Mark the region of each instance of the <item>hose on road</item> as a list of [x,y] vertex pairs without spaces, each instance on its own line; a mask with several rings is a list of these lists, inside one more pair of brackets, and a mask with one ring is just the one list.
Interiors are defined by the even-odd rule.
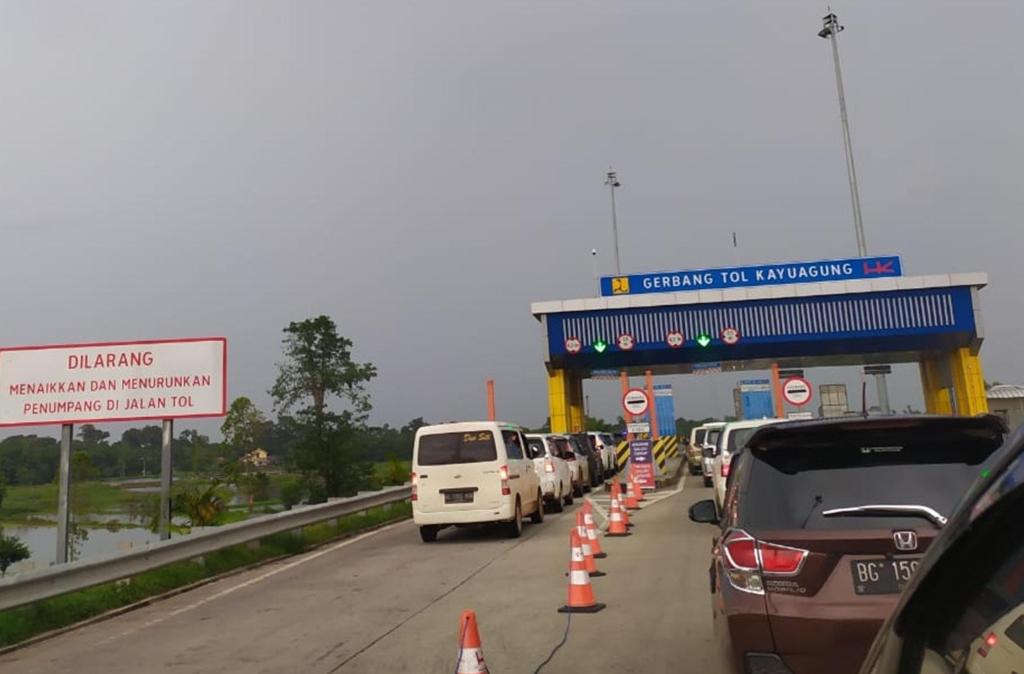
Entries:
[[572,612],[567,612],[567,622],[564,634],[561,640],[554,648],[545,660],[534,670],[533,674],[539,674],[546,665],[550,663],[559,650],[567,641],[570,632]]

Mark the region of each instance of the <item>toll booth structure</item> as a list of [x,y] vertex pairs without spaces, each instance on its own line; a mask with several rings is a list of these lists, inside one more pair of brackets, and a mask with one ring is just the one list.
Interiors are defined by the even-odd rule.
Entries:
[[595,371],[617,370],[631,376],[688,374],[708,363],[720,363],[723,371],[766,370],[774,366],[792,368],[918,362],[926,409],[928,413],[972,415],[988,412],[980,353],[984,335],[978,292],[989,283],[985,273],[955,273],[949,274],[773,285],[535,302],[530,309],[544,327],[551,431],[572,432],[584,430],[583,381]]

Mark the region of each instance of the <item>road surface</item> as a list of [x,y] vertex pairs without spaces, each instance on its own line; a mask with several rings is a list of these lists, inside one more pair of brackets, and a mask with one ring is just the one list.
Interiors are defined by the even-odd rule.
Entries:
[[[532,673],[562,638],[568,617],[555,611],[565,600],[569,532],[579,502],[562,514],[549,514],[543,526],[527,525],[522,539],[510,540],[493,530],[444,530],[435,544],[423,544],[410,521],[239,574],[154,604],[0,656],[0,671],[5,674],[183,672],[355,672],[452,672],[456,660],[459,613],[468,607],[477,611],[486,662],[493,673]],[[661,493],[664,498],[632,516],[636,526],[632,537],[602,540],[609,557],[597,563],[609,575],[592,580],[597,600],[609,605],[602,613],[573,615],[568,640],[542,672],[549,674],[589,671],[622,672],[710,672],[711,631],[707,573],[711,528],[690,523],[685,516],[690,503],[711,494],[690,476],[682,488]]]

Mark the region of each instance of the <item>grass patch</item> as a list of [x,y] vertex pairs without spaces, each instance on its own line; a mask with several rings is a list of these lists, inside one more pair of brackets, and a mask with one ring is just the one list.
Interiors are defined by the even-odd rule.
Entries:
[[225,549],[208,555],[201,561],[181,562],[125,579],[0,612],[0,647],[12,645],[46,632],[57,629],[186,585],[274,557],[299,553],[344,535],[411,516],[411,504],[404,502],[370,509],[364,514],[355,514],[303,528],[300,533],[284,533],[261,539],[259,546],[243,545]]
[[[56,514],[58,502],[58,487],[55,483],[43,485],[22,485],[8,486],[6,496],[3,502],[3,521],[27,520],[32,516]],[[80,510],[91,513],[103,513],[123,511],[138,495],[102,482],[84,482],[72,485],[73,496],[76,506],[80,506]]]

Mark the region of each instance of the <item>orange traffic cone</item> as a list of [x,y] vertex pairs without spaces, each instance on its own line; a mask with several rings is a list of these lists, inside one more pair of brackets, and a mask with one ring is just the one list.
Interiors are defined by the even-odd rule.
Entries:
[[459,659],[456,669],[457,674],[488,674],[489,672],[482,653],[481,644],[475,613],[470,610],[465,610],[460,617],[459,644]]
[[636,510],[640,507],[633,488],[634,483],[631,476],[630,479],[625,489],[624,500],[626,508],[630,510]]
[[587,538],[595,558],[606,558],[607,554],[601,548],[593,516],[590,512],[584,512],[584,521],[586,528]]
[[628,529],[634,526],[630,521],[628,513],[626,498],[622,492],[620,491],[617,498],[620,514]]
[[588,573],[585,567],[584,556],[579,535],[574,527],[570,533],[571,558],[569,572],[568,600],[566,605],[557,610],[561,613],[595,613],[605,608],[605,604],[596,602]]
[[645,500],[643,489],[638,479],[634,476],[631,480],[633,495],[637,501],[641,501]]
[[622,512],[618,499],[613,499],[611,503],[609,527],[605,535],[611,537],[629,536],[630,534],[627,529],[626,523],[622,516]]
[[617,503],[619,506],[620,517],[627,527],[631,527],[629,520],[625,502],[622,491],[622,487],[617,479],[612,482],[611,491],[611,497],[612,503]]
[[585,523],[585,514],[581,511],[577,511],[576,530],[581,542],[581,547],[583,552],[585,567],[590,577],[599,577],[608,575],[598,570],[589,539]]

